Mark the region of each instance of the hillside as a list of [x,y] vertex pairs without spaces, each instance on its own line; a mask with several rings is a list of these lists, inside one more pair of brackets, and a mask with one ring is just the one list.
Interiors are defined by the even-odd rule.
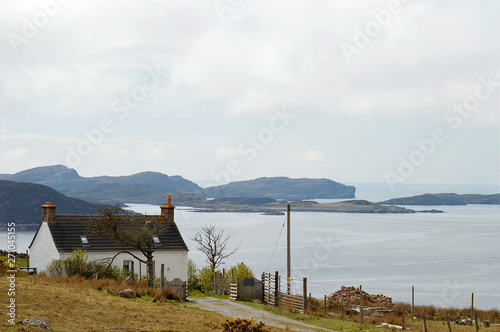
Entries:
[[189,201],[204,199],[203,197],[192,193],[183,193],[167,191],[155,185],[138,183],[122,184],[102,183],[94,186],[83,188],[68,189],[66,193],[71,196],[86,200],[90,200],[99,202],[118,203],[146,203],[159,205],[164,204],[168,195],[172,195],[175,204],[183,203]]
[[0,180],[0,220],[4,226],[7,222],[16,221],[17,228],[28,227],[35,227],[40,223],[42,215],[42,210],[41,205],[47,202],[53,202],[57,207],[57,214],[95,214],[97,209],[101,204],[92,203],[78,199],[68,197],[46,186],[37,184],[30,183],[6,181]]
[[347,186],[331,180],[325,179],[291,179],[287,177],[264,177],[253,180],[234,182],[224,185],[206,188],[204,191],[206,197],[220,198],[227,197],[265,197],[279,199],[297,200],[321,198],[355,198],[355,187],[351,186]]
[[384,204],[413,205],[456,205],[479,204],[492,204],[496,205],[500,204],[500,194],[487,195],[473,194],[467,194],[461,195],[454,193],[443,193],[439,194],[426,194],[409,197],[396,198],[385,201],[379,203]]
[[164,203],[165,198],[169,195],[174,195],[176,204],[200,200],[206,197],[218,198],[233,197],[244,197],[248,198],[259,197],[294,200],[321,198],[355,198],[355,190],[354,186],[347,186],[328,179],[292,179],[284,177],[261,178],[253,180],[235,182],[225,185],[203,189],[193,182],[179,176],[170,176],[156,172],[143,172],[127,176],[116,176],[82,177],[74,169],[70,169],[62,165],[54,165],[30,169],[13,174],[0,174],[0,180],[37,183],[48,186],[68,196],[105,203],[123,202],[140,203]]
[[[163,202],[169,194],[173,195],[176,193],[199,193],[203,190],[194,183],[179,176],[171,176],[156,172],[144,172],[128,176],[118,176],[82,177],[74,170],[61,165],[40,167],[22,171],[12,175],[6,174],[0,175],[0,180],[6,180],[20,182],[29,182],[41,184],[48,186],[64,194],[77,198],[101,202],[133,202],[156,203]],[[176,202],[201,198],[201,196],[175,194],[177,197]]]

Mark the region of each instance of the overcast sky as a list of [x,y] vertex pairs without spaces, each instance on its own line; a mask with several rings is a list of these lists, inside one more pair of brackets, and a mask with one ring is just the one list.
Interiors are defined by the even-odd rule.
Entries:
[[12,173],[36,166],[62,164],[75,169],[83,176],[123,175],[150,170],[184,177],[204,185],[269,176],[326,178],[345,183],[359,182],[499,184],[500,166],[500,37],[500,4],[497,0],[409,1],[298,0],[290,1],[231,0],[175,1],[119,1],[42,0],[36,1],[2,1],[0,5],[0,173]]

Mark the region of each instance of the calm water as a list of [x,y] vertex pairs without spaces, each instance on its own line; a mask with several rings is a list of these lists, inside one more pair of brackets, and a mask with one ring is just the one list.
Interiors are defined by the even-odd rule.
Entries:
[[[292,277],[308,277],[308,288],[316,298],[335,291],[342,286],[362,286],[368,293],[382,293],[398,301],[411,302],[411,286],[415,286],[416,304],[463,307],[470,306],[471,293],[475,293],[475,307],[486,309],[494,307],[500,310],[500,206],[468,205],[469,206],[438,207],[447,213],[441,214],[386,215],[292,212],[291,232],[292,250]],[[282,275],[286,275],[286,228],[277,240],[284,222],[284,216],[266,216],[250,213],[201,213],[178,207],[175,216],[177,224],[190,250],[190,257],[200,266],[206,265],[203,255],[197,251],[195,243],[190,239],[203,223],[216,223],[232,234],[231,247],[241,246],[238,252],[229,258],[223,266],[229,267],[243,260],[255,273],[280,271]],[[376,185],[361,186],[357,185],[357,198],[379,201],[390,198],[432,192],[487,193],[499,192],[496,186],[431,186],[410,186],[393,194],[386,186]],[[24,251],[30,242],[34,232],[18,232],[18,251]],[[131,204],[130,209],[142,213],[159,213],[159,207],[140,204]],[[418,210],[430,207],[409,207]],[[5,231],[0,236],[6,238]]]

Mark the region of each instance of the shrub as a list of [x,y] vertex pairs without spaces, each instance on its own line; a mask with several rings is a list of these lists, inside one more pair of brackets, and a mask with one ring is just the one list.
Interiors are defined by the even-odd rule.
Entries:
[[230,332],[265,332],[270,330],[264,328],[265,324],[262,322],[258,323],[254,321],[253,316],[252,319],[248,319],[236,318],[233,320],[227,320],[221,323],[222,328],[223,326],[223,331]]
[[213,291],[214,287],[214,271],[208,266],[207,266],[200,269],[199,274],[199,283],[201,290],[203,293],[207,293],[209,291]]
[[8,256],[0,256],[0,272],[4,272],[8,270],[16,270],[17,268],[18,267],[14,264],[15,265],[11,265],[12,263],[8,261]]
[[88,262],[88,256],[85,251],[80,249],[74,251],[71,256],[64,259],[53,260],[47,268],[48,275],[55,278],[64,277],[71,277],[77,275],[79,275],[87,279],[96,278],[122,278],[127,275],[122,273],[118,267],[110,265],[104,262]]
[[243,262],[239,263],[237,263],[237,265],[230,268],[227,273],[228,277],[231,278],[234,274],[234,282],[236,282],[241,279],[243,279],[247,276],[252,277],[254,276],[252,270]]
[[171,288],[167,287],[168,288],[159,289],[155,289],[152,295],[154,301],[157,302],[162,302],[165,300],[180,300],[180,299],[177,293],[172,290]]
[[202,291],[202,287],[200,283],[199,270],[193,260],[189,259],[188,262],[188,283],[187,283],[189,292],[190,291]]

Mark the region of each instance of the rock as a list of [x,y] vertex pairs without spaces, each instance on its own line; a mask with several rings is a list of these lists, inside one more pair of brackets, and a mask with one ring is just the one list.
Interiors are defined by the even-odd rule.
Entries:
[[402,330],[403,328],[402,326],[385,323],[383,323],[381,324],[376,326],[376,328],[381,328],[383,327],[393,329],[398,329]]
[[41,320],[30,318],[28,319],[23,319],[21,323],[25,325],[36,326],[46,329],[53,330],[52,326],[48,322]]
[[118,295],[125,298],[136,298],[137,296],[136,292],[134,290],[130,289],[125,289],[118,292]]

